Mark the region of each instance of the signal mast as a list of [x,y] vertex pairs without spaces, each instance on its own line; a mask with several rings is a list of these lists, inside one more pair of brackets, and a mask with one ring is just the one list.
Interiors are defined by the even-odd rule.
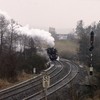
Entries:
[[89,68],[90,66],[90,70],[89,74],[92,75],[93,75],[93,52],[92,52],[94,48],[94,33],[95,32],[91,31],[90,36],[90,45],[91,45],[89,49],[90,53],[90,64]]

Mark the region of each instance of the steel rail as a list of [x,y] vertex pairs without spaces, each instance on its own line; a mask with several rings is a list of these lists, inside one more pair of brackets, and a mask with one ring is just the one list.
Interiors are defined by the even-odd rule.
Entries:
[[[70,63],[68,63],[68,60],[67,61],[68,64],[69,64],[70,67],[70,69],[67,75],[57,82],[49,87],[47,91],[47,96],[48,96],[59,90],[59,89],[63,88],[66,84],[70,83],[75,77],[77,75],[78,72],[78,67],[75,64],[73,68],[72,65]],[[41,95],[43,91],[41,91],[29,97],[24,99],[24,100],[40,100],[43,99],[44,97],[42,96]],[[72,70],[72,68],[74,69],[75,66],[77,70],[76,70],[76,73],[73,75],[73,77],[71,76],[71,73],[73,73],[74,72],[74,70]],[[69,77],[70,79],[67,78]],[[64,84],[61,83],[63,82]],[[66,80],[68,80],[66,81]],[[58,85],[58,84],[60,84]],[[59,86],[57,87],[57,86]],[[56,87],[56,88],[55,88]],[[35,97],[35,98],[34,98]]]
[[[52,76],[50,78],[51,80],[57,76],[59,75],[59,74],[63,69],[61,66],[60,70],[57,71],[57,68],[56,71],[58,72],[53,75],[51,73]],[[42,87],[42,83],[41,81],[41,85]],[[43,89],[43,88],[44,87],[40,88]],[[38,93],[38,92],[37,91],[37,93]]]
[[[15,85],[2,90],[0,90],[0,93],[2,93],[6,91],[6,90],[13,89],[13,87],[15,87],[23,85],[25,83],[26,84],[31,81],[33,81],[31,80],[36,81],[40,79],[42,74],[40,74],[36,76],[27,80],[22,82]],[[53,68],[55,67],[51,66],[49,68],[44,71],[51,71],[52,68]],[[51,73],[53,72],[49,72]],[[54,68],[54,70],[55,70],[55,69]],[[34,79],[35,80],[33,80],[33,79]]]
[[[28,90],[33,87],[35,87],[43,83],[40,82],[39,83],[32,86],[30,88],[29,87],[26,89],[23,88],[23,89],[21,89],[21,91],[20,92],[17,92],[17,93],[15,92],[13,94],[10,94],[10,95],[7,94],[7,96],[5,98],[2,98],[0,100],[3,99],[3,100],[9,97],[15,95],[22,92],[26,90]],[[51,78],[52,78],[57,75],[62,70],[58,71],[59,72],[53,75],[52,76]],[[50,74],[53,73],[56,69],[51,72]],[[17,89],[20,88],[19,86]],[[22,88],[22,87],[21,87]],[[8,99],[7,100],[8,100]]]
[[[40,91],[28,97],[23,99],[24,100],[30,100],[32,98],[34,100],[39,100],[37,99],[41,97],[39,97],[43,92],[43,90]],[[54,86],[60,82],[60,80],[58,80],[58,81],[51,85],[48,89],[49,89]],[[60,63],[62,66],[64,65],[60,62]],[[70,71],[70,69],[68,73],[69,75]]]
[[[53,91],[50,93],[48,90],[47,96],[51,95],[55,92],[61,89],[71,82],[76,76],[78,72],[78,68],[77,65],[72,62],[74,66],[71,68],[75,69],[76,66],[76,70],[77,68],[75,75],[74,73],[73,77],[71,77],[68,81],[66,80],[62,83],[64,83],[62,86],[60,85],[61,86],[57,88]],[[41,100],[45,97],[42,97],[38,100]],[[73,73],[75,71],[70,72]],[[67,59],[66,61],[68,61]],[[69,60],[69,62],[70,62],[70,61]]]
[[[2,100],[2,97],[6,94],[11,93],[9,92],[14,91],[18,89],[26,86],[30,84],[34,84],[33,83],[38,81],[42,78],[42,74],[40,74],[34,78],[32,78],[30,79],[20,83],[11,87],[4,89],[0,91],[0,100]],[[50,74],[52,74],[56,69],[56,67],[52,66],[46,70],[44,71],[46,71]],[[52,71],[51,72],[51,70],[52,70]]]

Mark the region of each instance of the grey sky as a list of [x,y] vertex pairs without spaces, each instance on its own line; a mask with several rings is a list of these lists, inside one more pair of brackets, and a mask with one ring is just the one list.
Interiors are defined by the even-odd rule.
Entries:
[[56,28],[75,28],[76,24],[78,20],[83,19],[86,25],[90,24],[94,21],[97,21],[97,23],[100,19],[100,0],[0,0],[0,9],[7,12],[8,14],[9,15],[17,21],[19,21],[20,24],[24,25],[28,24],[33,27],[47,27],[52,26]]

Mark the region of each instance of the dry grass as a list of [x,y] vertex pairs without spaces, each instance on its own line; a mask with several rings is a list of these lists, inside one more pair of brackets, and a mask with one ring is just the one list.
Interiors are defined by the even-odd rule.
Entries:
[[4,89],[8,87],[12,86],[19,83],[29,79],[37,75],[28,74],[24,72],[22,74],[18,76],[18,81],[14,83],[11,83],[6,80],[0,80],[0,89]]
[[0,78],[0,89],[3,89],[12,85],[12,83],[10,83],[6,80],[1,80]]
[[94,100],[100,100],[100,90],[97,90],[95,93]]
[[28,74],[23,71],[21,75],[18,76],[18,78],[19,82],[24,81],[33,77],[33,75],[32,74]]
[[98,96],[93,97],[95,98],[88,98],[85,100],[100,100],[100,97]]

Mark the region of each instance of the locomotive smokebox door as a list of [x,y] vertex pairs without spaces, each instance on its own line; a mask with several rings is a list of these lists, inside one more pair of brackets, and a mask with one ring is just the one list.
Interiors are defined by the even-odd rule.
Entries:
[[53,48],[48,48],[47,51],[47,53],[51,61],[55,61],[58,57],[57,51],[56,48],[55,48],[51,47]]

